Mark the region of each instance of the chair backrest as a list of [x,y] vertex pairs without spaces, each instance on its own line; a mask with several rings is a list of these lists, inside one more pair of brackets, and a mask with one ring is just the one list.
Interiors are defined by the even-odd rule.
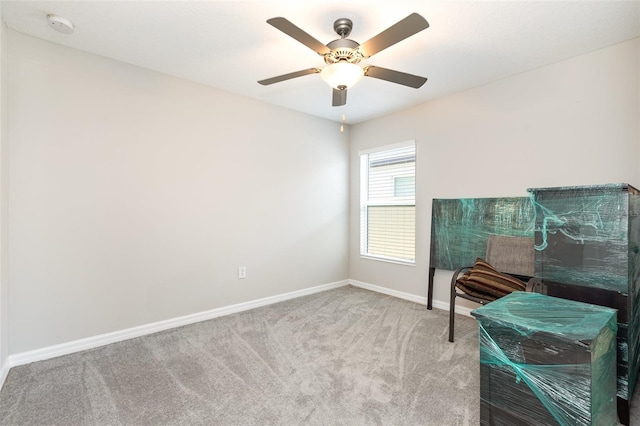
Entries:
[[533,237],[523,237],[499,235],[490,235],[487,242],[486,261],[492,265],[498,270],[506,273],[529,277],[533,277],[535,260],[534,243]]

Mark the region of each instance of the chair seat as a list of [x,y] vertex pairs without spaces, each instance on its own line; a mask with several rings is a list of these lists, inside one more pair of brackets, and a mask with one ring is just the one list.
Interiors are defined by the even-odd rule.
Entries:
[[[537,287],[532,279],[534,268],[534,242],[532,237],[519,237],[499,235],[490,235],[487,244],[486,260],[477,259],[475,266],[464,266],[457,269],[452,276],[450,291],[450,308],[449,341],[454,342],[455,310],[455,299],[459,297],[479,304],[485,305],[514,291],[530,291]],[[465,292],[466,288],[469,293]]]
[[457,292],[455,297],[459,297],[484,305],[493,301],[495,300],[490,300],[484,299],[474,296],[469,295],[463,292]]

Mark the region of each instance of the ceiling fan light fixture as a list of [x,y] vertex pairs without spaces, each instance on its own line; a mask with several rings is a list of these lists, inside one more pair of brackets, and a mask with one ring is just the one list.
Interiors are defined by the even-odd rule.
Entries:
[[364,70],[358,65],[342,61],[326,66],[320,73],[321,78],[331,86],[336,89],[341,90],[347,88],[352,88],[364,75]]

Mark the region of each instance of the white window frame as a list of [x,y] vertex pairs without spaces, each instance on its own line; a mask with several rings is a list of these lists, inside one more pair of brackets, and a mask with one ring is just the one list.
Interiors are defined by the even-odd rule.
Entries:
[[[360,257],[364,259],[374,260],[411,266],[415,266],[415,234],[414,237],[414,260],[384,256],[377,254],[368,253],[367,247],[368,227],[368,206],[400,206],[405,205],[414,207],[414,211],[416,210],[415,193],[413,197],[397,197],[383,201],[369,202],[368,197],[369,186],[368,177],[369,168],[368,155],[373,153],[414,146],[417,166],[417,146],[414,139],[403,142],[381,146],[369,149],[359,151],[360,167]],[[417,167],[414,171],[414,179],[417,173]],[[414,223],[414,234],[415,232],[415,221]]]

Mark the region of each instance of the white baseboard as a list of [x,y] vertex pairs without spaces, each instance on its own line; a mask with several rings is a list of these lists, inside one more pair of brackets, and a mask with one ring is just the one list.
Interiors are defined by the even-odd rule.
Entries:
[[[456,305],[456,314],[458,314],[463,315],[468,317],[472,317],[471,312],[474,308],[465,307],[465,306]],[[435,308],[443,310],[448,312],[450,304],[445,302],[434,300],[433,299],[432,306]]]
[[10,361],[6,360],[5,361],[0,368],[0,390],[3,387],[9,372],[10,368],[9,362]]
[[[455,311],[457,315],[458,314],[463,315],[468,317],[472,317],[471,312],[471,311],[476,308],[470,308],[462,306],[456,305]],[[445,304],[446,306],[445,310],[449,311],[449,304]],[[434,305],[435,307],[435,302]],[[478,307],[480,306],[479,304]]]
[[[421,304],[426,305],[428,298],[376,285],[350,279],[348,281],[350,285],[399,298]],[[433,308],[440,309],[449,312],[449,303],[436,300],[432,300],[432,304]],[[462,306],[456,306],[456,313],[470,317],[471,317],[470,312],[474,309]]]
[[[186,325],[195,323],[284,301],[349,285],[384,294],[421,304],[426,306],[427,301],[425,297],[355,280],[350,279],[250,301],[193,314],[99,335],[38,349],[10,355],[8,359],[0,369],[0,389],[11,367],[52,358],[98,347]],[[449,303],[433,300],[433,308],[449,311]],[[456,313],[469,316],[472,309],[461,306],[456,306]]]
[[380,286],[359,281],[350,279],[348,281],[350,285],[361,288],[384,294],[396,297],[402,299],[425,305],[427,304],[427,299],[424,297],[408,293],[395,290]]
[[43,348],[10,355],[7,363],[0,372],[2,384],[8,373],[9,368],[73,353],[117,342],[203,321],[276,303],[344,286],[349,284],[349,280],[345,280],[300,290],[241,303],[193,314],[104,334]]

